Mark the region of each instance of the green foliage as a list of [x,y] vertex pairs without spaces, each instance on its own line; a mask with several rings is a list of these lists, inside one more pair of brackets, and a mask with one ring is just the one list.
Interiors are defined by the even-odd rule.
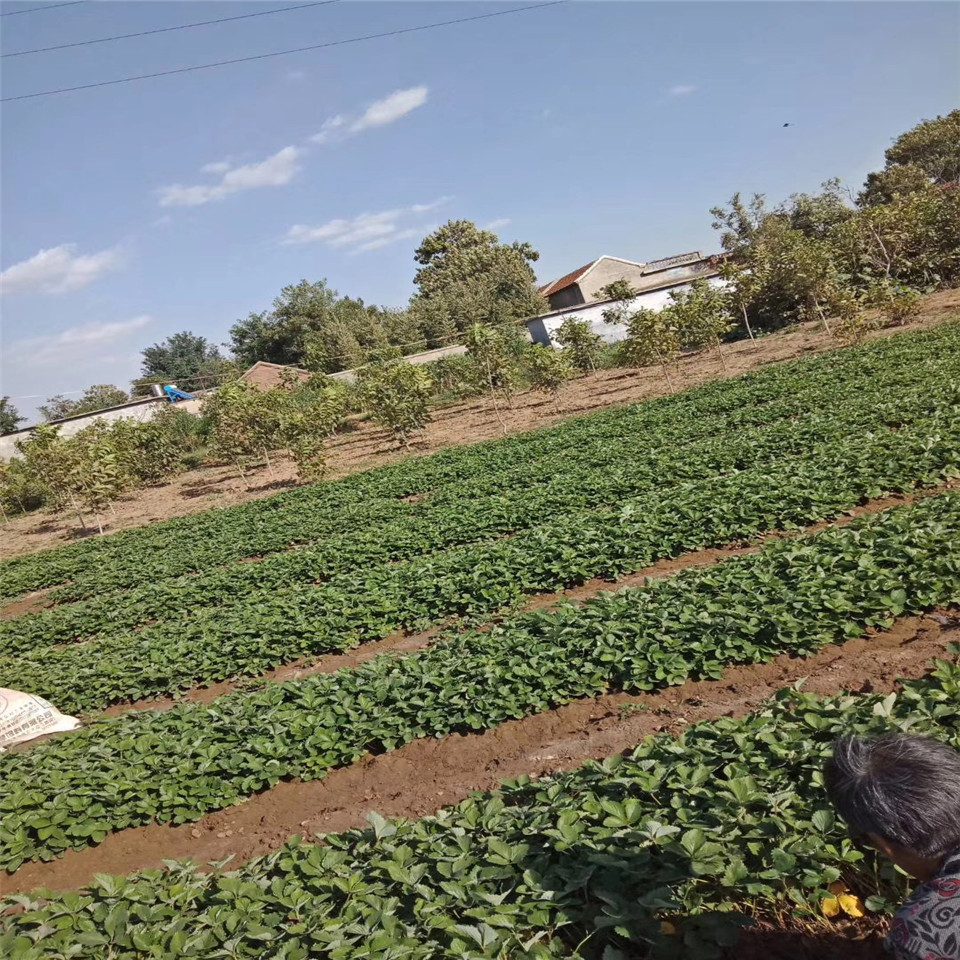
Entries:
[[531,264],[539,259],[539,253],[527,243],[502,244],[495,234],[478,228],[469,220],[449,221],[423,240],[414,255],[419,267],[413,280],[419,290],[411,302],[411,308],[425,318],[438,331],[465,331],[475,324],[505,324],[541,313],[546,309],[545,299],[538,292]]
[[216,386],[233,371],[233,366],[223,358],[217,346],[208,342],[206,338],[196,335],[189,331],[183,331],[167,337],[163,342],[146,347],[142,352],[140,377],[133,383],[133,394],[144,395],[149,392],[147,384],[159,382],[174,384],[188,393]]
[[625,321],[627,335],[620,345],[621,365],[638,368],[659,363],[668,383],[672,386],[669,373],[669,366],[677,360],[682,344],[682,333],[671,311],[667,310],[656,311],[642,307],[626,314]]
[[227,696],[212,704],[192,704],[109,719],[24,752],[0,758],[0,806],[5,813],[1,864],[10,870],[25,861],[98,842],[111,829],[150,822],[188,822],[286,778],[314,779],[373,750],[393,749],[416,738],[471,732],[610,690],[640,692],[680,684],[689,678],[718,678],[726,664],[763,662],[785,653],[801,656],[891,622],[893,618],[953,602],[960,587],[960,548],[955,533],[960,517],[960,494],[947,493],[807,537],[770,541],[759,554],[735,558],[710,568],[688,570],[671,579],[601,595],[578,606],[520,615],[484,631],[467,633],[407,658],[381,657],[355,669]]
[[889,323],[903,325],[915,317],[919,312],[923,296],[916,290],[902,285],[889,282],[878,281],[868,288],[865,295],[865,300],[868,305],[879,310]]
[[392,431],[393,435],[403,446],[408,447],[411,434],[423,428],[432,420],[429,407],[433,391],[433,385],[426,367],[399,361],[373,364],[360,369],[358,376],[359,391],[365,405],[376,422]]
[[620,301],[627,301],[632,300],[638,295],[639,291],[635,289],[629,281],[625,279],[618,279],[606,285],[600,289],[598,299],[608,299]]
[[[901,418],[915,401],[917,389],[960,381],[960,326],[950,321],[932,330],[902,335],[847,352],[776,365],[735,380],[717,382],[636,407],[606,410],[547,429],[504,440],[448,450],[369,473],[356,474],[320,488],[306,488],[223,510],[172,519],[110,537],[9,560],[0,564],[0,577],[7,597],[59,584],[58,601],[75,600],[218,567],[245,557],[287,552],[291,546],[319,541],[406,514],[413,507],[399,498],[431,492],[417,512],[435,504],[492,496],[510,501],[526,489],[571,470],[573,491],[599,490],[597,505],[644,492],[645,487],[596,487],[597,478],[657,477],[673,466],[651,458],[717,437],[717,442],[692,456],[704,471],[719,463],[717,449],[746,429],[777,423],[781,418],[806,417],[820,408],[849,412],[852,434],[874,429],[892,396],[902,399],[905,407],[889,416]],[[570,492],[553,489],[551,496],[567,498]],[[176,549],[185,540],[192,544],[190,552]],[[747,447],[747,463],[756,462]],[[690,478],[688,465],[679,476]]]
[[752,906],[762,911],[815,913],[830,884],[840,878],[873,909],[888,910],[905,896],[905,880],[854,845],[825,802],[821,770],[833,739],[840,734],[876,735],[897,728],[960,745],[954,705],[960,694],[960,669],[954,661],[938,661],[924,678],[906,683],[890,702],[880,695],[840,695],[824,699],[789,687],[746,717],[694,724],[677,737],[660,733],[630,752],[534,781],[524,777],[425,818],[407,822],[371,813],[365,828],[325,836],[322,844],[293,839],[275,852],[228,872],[208,872],[184,863],[125,877],[98,876],[82,895],[57,893],[10,898],[0,949],[13,960],[60,956],[137,960],[144,955],[259,958],[265,953],[294,960],[335,945],[344,955],[373,952],[425,960],[443,957],[648,957],[654,960],[707,960],[733,941]]
[[[406,483],[356,487],[354,499],[335,499],[353,487],[332,484],[263,513],[220,513],[218,525],[176,524],[169,542],[192,541],[190,556],[173,558],[153,530],[127,564],[121,555],[92,558],[57,599],[87,595],[87,602],[57,607],[0,625],[0,672],[19,688],[43,694],[66,709],[92,709],[128,697],[136,699],[241,674],[254,674],[303,655],[334,651],[402,629],[421,630],[457,617],[484,618],[532,593],[568,587],[594,577],[615,577],[685,551],[745,540],[771,529],[789,529],[834,516],[871,497],[937,482],[960,471],[960,422],[957,417],[957,361],[943,338],[907,336],[832,358],[799,365],[790,377],[765,373],[721,394],[706,391],[694,406],[631,415],[569,422],[549,446],[498,444],[436,463],[444,471],[424,488],[422,473]],[[264,554],[259,563],[224,566],[227,549]],[[77,640],[96,640],[99,656],[94,662]],[[396,499],[418,489],[431,492],[416,504]],[[311,536],[324,538],[293,551],[282,546]],[[133,582],[138,588],[111,595],[110,588]],[[199,575],[174,576],[184,569],[199,569]]]
[[857,301],[876,282],[925,289],[955,285],[960,279],[960,193],[956,183],[960,166],[957,130],[960,110],[921,124],[899,138],[887,153],[887,169],[871,175],[855,209],[844,198],[838,180],[826,181],[817,195],[798,194],[769,210],[762,195],[756,195],[747,203],[736,193],[727,207],[713,208],[714,227],[722,231],[721,243],[729,258],[724,267],[726,278],[735,281],[732,294],[737,309],[761,329],[770,329],[792,320],[820,319],[829,329],[833,317],[836,321],[834,332],[844,339],[857,339],[870,324],[858,314]]
[[20,415],[15,405],[11,403],[9,396],[4,396],[0,398],[0,435],[6,435],[17,431],[20,423],[24,422],[25,418]]
[[126,403],[130,398],[128,394],[120,388],[110,384],[101,384],[89,387],[78,400],[71,400],[62,395],[58,395],[49,399],[37,409],[46,422],[96,411],[101,409]]
[[737,326],[730,311],[731,300],[724,290],[713,285],[704,279],[697,279],[688,288],[670,293],[670,304],[664,309],[679,331],[681,340],[684,346],[700,348],[710,345],[715,346],[720,357],[726,367],[720,347],[720,339]]
[[603,337],[593,332],[590,322],[574,315],[566,317],[553,336],[567,353],[574,368],[581,371],[595,373],[603,347]]
[[302,280],[282,289],[269,311],[249,314],[245,320],[238,320],[230,330],[232,354],[241,365],[248,366],[258,361],[300,366],[313,371],[330,373],[359,366],[371,351],[393,345],[401,347],[405,354],[429,347],[428,336],[412,312],[367,305],[360,299],[343,297],[323,280],[312,282]]
[[863,207],[887,203],[917,190],[928,184],[947,184],[960,179],[960,108],[931,120],[925,120],[897,138],[885,153],[885,170],[869,175],[858,201]]
[[573,369],[569,356],[564,351],[532,344],[525,353],[525,372],[531,387],[535,390],[549,394],[553,399],[557,412],[559,412],[559,394],[561,387],[573,376]]

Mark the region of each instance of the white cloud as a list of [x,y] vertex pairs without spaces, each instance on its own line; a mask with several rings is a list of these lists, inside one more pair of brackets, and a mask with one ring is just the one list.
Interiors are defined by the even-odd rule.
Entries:
[[512,222],[510,218],[496,218],[483,226],[482,229],[491,231],[507,226]]
[[12,265],[0,274],[0,289],[6,293],[61,293],[85,287],[106,273],[118,267],[122,260],[121,250],[115,248],[85,255],[76,254],[76,244],[71,243],[41,250],[31,258]]
[[145,314],[123,321],[90,323],[67,328],[57,333],[15,341],[8,346],[6,359],[11,363],[28,362],[33,366],[69,363],[72,368],[89,360],[105,361],[110,358],[103,356],[103,349],[110,344],[123,339],[126,335],[151,323],[153,319]]
[[287,146],[261,162],[237,167],[221,163],[209,164],[203,169],[207,172],[222,173],[220,182],[215,184],[187,186],[176,184],[159,189],[160,206],[196,206],[222,199],[232,194],[251,189],[288,184],[300,168],[298,161],[303,152],[295,146]]
[[358,132],[371,127],[381,126],[394,122],[424,104],[427,99],[428,89],[425,85],[396,91],[385,98],[371,104],[361,117],[351,125],[351,132]]
[[300,244],[322,242],[333,248],[345,248],[360,252],[375,250],[387,245],[420,235],[428,230],[422,226],[403,226],[407,222],[449,201],[450,197],[441,197],[437,201],[373,213],[365,213],[353,218],[336,218],[318,226],[293,225],[281,241],[286,244]]
[[669,92],[671,96],[683,96],[691,94],[697,90],[697,86],[693,85],[682,85],[676,85],[670,88]]
[[226,161],[219,161],[206,164],[201,168],[201,172],[215,174],[222,174],[231,169],[231,162],[224,160]]
[[310,139],[316,143],[325,143],[335,139],[344,139],[368,129],[386,125],[394,122],[426,103],[428,95],[428,86],[420,86],[395,91],[384,98],[373,103],[357,118],[340,114],[326,120],[318,133]]
[[310,138],[314,143],[323,143],[327,142],[335,136],[337,132],[343,127],[346,121],[342,115],[338,115],[329,118],[322,124],[320,132]]
[[286,79],[290,81],[301,81],[307,77],[306,71],[295,69],[287,71],[286,75]]

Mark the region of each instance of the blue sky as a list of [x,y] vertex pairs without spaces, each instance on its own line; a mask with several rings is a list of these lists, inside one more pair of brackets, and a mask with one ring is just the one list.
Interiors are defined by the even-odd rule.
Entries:
[[[491,224],[503,238],[529,240],[541,253],[537,274],[546,281],[605,253],[641,260],[717,246],[707,210],[739,189],[779,198],[837,175],[856,188],[896,133],[957,105],[958,12],[950,3],[677,3],[575,2],[514,15],[210,70],[5,104],[3,130],[3,391],[27,414],[51,394],[135,377],[140,348],[186,328],[223,343],[234,320],[268,306],[284,284],[323,277],[344,294],[401,306],[412,292],[413,252],[422,234],[450,217]],[[225,24],[3,60],[3,97],[346,38],[524,5],[516,3],[342,2]],[[270,9],[269,2],[93,2],[3,18],[3,53]],[[2,5],[4,13],[38,4],[26,0]]]

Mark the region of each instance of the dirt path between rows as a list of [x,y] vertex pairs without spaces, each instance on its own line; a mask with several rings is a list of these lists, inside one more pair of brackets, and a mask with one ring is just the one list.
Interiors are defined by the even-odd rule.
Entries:
[[[693,551],[661,560],[647,567],[613,581],[600,578],[594,578],[574,587],[533,596],[514,613],[548,609],[563,601],[582,602],[603,592],[614,592],[628,587],[643,585],[647,580],[663,578],[685,570],[711,565],[733,557],[757,553],[769,541],[811,534],[827,528],[844,526],[859,517],[873,514],[960,487],[960,480],[952,480],[944,484],[910,493],[889,495],[871,500],[848,511],[836,519],[820,521],[810,526],[791,532],[775,531],[757,538],[749,545],[737,545]],[[310,656],[274,668],[258,676],[222,681],[205,686],[199,685],[184,691],[177,697],[167,696],[113,705],[88,716],[117,716],[131,711],[166,710],[181,702],[209,703],[218,697],[237,691],[271,683],[301,679],[359,665],[385,653],[404,655],[424,649],[445,632],[442,626],[414,634],[396,633],[380,640],[364,642],[344,653]],[[503,615],[494,615],[489,623],[497,623]],[[38,740],[22,746],[27,748]]]
[[[116,504],[107,526],[108,534],[170,518],[259,499],[297,485],[294,462],[278,454],[269,473],[264,467],[254,466],[248,475],[252,487],[247,490],[232,466],[205,466],[182,474],[167,485],[147,488]],[[331,479],[444,449],[503,437],[504,431],[488,399],[483,397],[435,409],[433,420],[407,450],[399,450],[387,432],[370,422],[357,423],[351,431],[336,434],[327,445],[328,475]],[[512,406],[502,411],[507,435],[545,427],[604,408],[623,406],[663,395],[669,391],[658,367],[641,370],[608,369],[568,382],[561,391],[559,414],[550,399],[532,390],[516,395]],[[723,345],[726,370],[711,350],[683,356],[673,379],[679,391],[717,379],[737,376],[759,367],[839,348],[840,344],[814,323],[797,324],[754,341],[744,340]],[[40,511],[8,519],[0,531],[4,559],[58,546],[84,535],[74,517]],[[928,328],[959,315],[960,289],[938,291],[925,297],[919,318],[902,327],[889,327],[869,333],[868,339],[883,338],[912,330]]]
[[286,781],[235,806],[182,826],[152,825],[112,833],[98,846],[70,852],[54,862],[26,864],[2,883],[5,894],[45,887],[57,890],[81,889],[97,873],[124,873],[161,866],[165,858],[188,858],[203,863],[233,855],[232,867],[277,848],[291,835],[315,836],[362,825],[370,809],[387,816],[420,817],[462,800],[472,791],[494,789],[501,781],[524,775],[538,776],[569,769],[632,747],[649,734],[662,731],[675,732],[696,721],[745,715],[784,686],[806,677],[806,691],[829,695],[840,691],[887,692],[896,689],[897,678],[918,678],[929,669],[931,658],[944,655],[947,644],[960,639],[957,610],[928,615],[901,619],[891,629],[825,648],[810,658],[779,657],[767,664],[730,667],[719,681],[692,681],[654,693],[636,696],[613,694],[582,701],[516,721],[508,721],[485,733],[418,740],[385,754],[368,757],[348,767],[332,770],[322,781]]

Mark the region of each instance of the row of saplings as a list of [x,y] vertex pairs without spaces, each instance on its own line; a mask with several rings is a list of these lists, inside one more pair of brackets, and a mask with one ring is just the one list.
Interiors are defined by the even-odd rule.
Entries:
[[[42,425],[17,444],[21,457],[0,465],[0,504],[4,517],[41,506],[76,515],[84,529],[94,525],[101,533],[115,501],[137,489],[162,483],[211,456],[234,465],[246,485],[250,466],[261,462],[272,476],[271,454],[285,450],[295,462],[301,481],[321,480],[325,470],[325,447],[329,438],[360,414],[385,427],[399,444],[409,447],[411,436],[430,422],[432,409],[441,401],[486,393],[505,433],[504,407],[510,405],[517,390],[527,388],[549,394],[558,412],[561,388],[570,379],[612,365],[640,368],[659,364],[672,390],[671,369],[684,349],[713,348],[725,367],[721,342],[738,327],[736,276],[725,288],[702,281],[671,295],[671,302],[660,311],[632,307],[636,293],[621,280],[603,291],[612,302],[603,320],[624,326],[627,336],[613,348],[582,319],[569,316],[555,334],[561,350],[530,345],[517,327],[475,324],[466,333],[467,354],[428,365],[413,365],[397,357],[378,357],[359,370],[356,383],[347,384],[319,374],[304,384],[292,380],[266,392],[241,381],[226,383],[205,399],[202,418],[166,406],[152,421],[98,421],[68,439],[55,427]],[[891,287],[874,300],[889,321],[902,323],[918,310],[920,298],[913,290]],[[867,327],[849,325],[837,331],[855,340]],[[744,332],[753,338],[747,317]]]

